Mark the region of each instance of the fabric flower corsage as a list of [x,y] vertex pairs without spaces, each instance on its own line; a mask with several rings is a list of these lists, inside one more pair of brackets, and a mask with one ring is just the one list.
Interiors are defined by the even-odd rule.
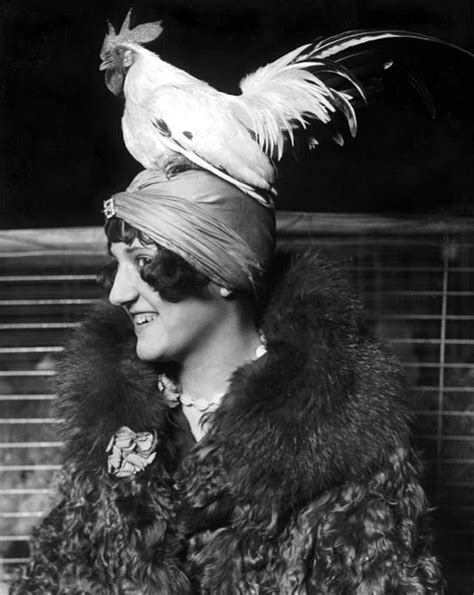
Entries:
[[107,464],[108,472],[115,476],[120,478],[127,477],[134,475],[143,470],[152,463],[156,456],[156,451],[157,441],[156,432],[142,432],[136,433],[124,425],[113,435],[107,446],[106,451],[109,455]]

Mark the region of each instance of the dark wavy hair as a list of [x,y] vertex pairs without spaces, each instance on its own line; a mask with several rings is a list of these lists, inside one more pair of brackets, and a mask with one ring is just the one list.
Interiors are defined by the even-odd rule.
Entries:
[[[141,276],[143,280],[160,293],[162,299],[172,302],[178,302],[186,297],[201,295],[204,288],[210,281],[206,275],[198,271],[178,254],[158,244],[143,233],[120,218],[114,217],[107,221],[104,228],[108,243],[109,253],[112,243],[123,242],[129,245],[136,239],[145,246],[156,246],[158,250],[152,261],[141,269]],[[98,276],[99,283],[108,294],[111,290],[115,277],[117,265],[115,261],[109,263]]]

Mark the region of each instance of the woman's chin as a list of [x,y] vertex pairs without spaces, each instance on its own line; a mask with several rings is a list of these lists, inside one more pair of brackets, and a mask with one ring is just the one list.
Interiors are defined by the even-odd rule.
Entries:
[[156,345],[151,345],[147,342],[139,339],[136,346],[136,353],[138,358],[143,361],[150,361],[148,362],[159,361],[161,358],[161,352]]

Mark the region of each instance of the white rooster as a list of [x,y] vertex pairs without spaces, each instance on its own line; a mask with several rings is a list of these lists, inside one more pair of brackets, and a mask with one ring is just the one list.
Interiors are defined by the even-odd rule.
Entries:
[[[338,110],[344,114],[353,137],[357,132],[357,123],[353,102],[365,98],[365,91],[354,75],[342,63],[359,46],[382,39],[405,37],[452,45],[425,35],[402,31],[352,31],[302,46],[247,76],[240,83],[241,95],[232,95],[221,92],[202,81],[160,59],[158,55],[141,46],[157,38],[162,31],[161,22],[143,24],[130,29],[130,9],[118,34],[110,23],[100,55],[107,87],[116,95],[124,93],[125,103],[122,126],[125,145],[132,156],[146,168],[164,170],[169,177],[178,170],[196,166],[210,171],[235,185],[261,202],[268,204],[273,192],[276,173],[274,162],[280,160],[287,142],[294,143],[294,129],[306,127],[313,119],[327,125]],[[381,69],[391,66],[391,62],[385,62]],[[310,144],[318,144],[313,137]]]

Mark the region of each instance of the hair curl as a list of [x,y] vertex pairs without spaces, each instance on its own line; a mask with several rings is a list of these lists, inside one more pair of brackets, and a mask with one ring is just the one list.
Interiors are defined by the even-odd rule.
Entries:
[[[141,269],[141,276],[144,281],[160,293],[161,298],[170,302],[178,302],[186,297],[200,295],[203,289],[210,281],[206,275],[198,271],[178,254],[158,244],[139,230],[130,225],[122,219],[114,217],[105,222],[105,231],[108,241],[109,252],[112,243],[123,242],[129,245],[136,239],[145,246],[156,246],[158,250],[152,261]],[[114,281],[117,268],[116,262],[110,262],[98,276],[99,283],[105,291],[110,292]]]

